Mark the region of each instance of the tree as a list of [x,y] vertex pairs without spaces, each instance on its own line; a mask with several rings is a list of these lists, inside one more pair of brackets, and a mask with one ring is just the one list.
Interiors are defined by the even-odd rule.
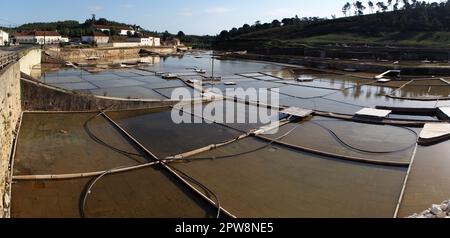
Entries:
[[166,30],[162,35],[163,42],[164,41],[165,41],[172,37],[172,35]]
[[232,28],[229,33],[231,37],[232,36],[237,36],[239,33],[237,28]]
[[406,10],[410,9],[411,5],[410,6],[409,0],[402,0],[403,2],[403,8],[401,9],[406,9]]
[[128,37],[132,37],[133,35],[134,34],[130,31],[127,31],[127,35]]
[[273,20],[271,24],[271,27],[280,27],[281,26],[281,22],[278,20]]
[[374,7],[374,3],[373,2],[369,0],[368,2],[369,10],[370,8],[370,13],[373,13]]
[[395,0],[395,4],[393,6],[393,10],[395,11],[399,10],[399,0]]
[[181,37],[179,38],[184,37],[185,37],[185,33],[183,31],[179,31],[177,34],[177,37]]
[[181,41],[185,41],[186,37],[185,33],[183,31],[179,31],[177,34],[177,38]]
[[238,30],[239,34],[243,34],[250,33],[251,31],[251,26],[249,24],[245,24],[240,28]]
[[355,11],[355,15],[356,15],[360,16],[364,14],[364,11],[366,8],[361,1],[357,1],[352,5],[354,5]]
[[293,20],[295,25],[296,23],[296,25],[301,23],[301,20],[298,15],[295,15],[295,17]]
[[384,2],[379,2],[376,4],[379,9],[378,13],[379,12],[386,12],[388,8],[385,4]]
[[347,16],[348,12],[349,13],[351,9],[351,4],[348,2],[343,6],[342,11],[345,16]]
[[230,37],[230,35],[228,31],[227,30],[223,30],[219,35],[219,39],[222,40],[228,40]]
[[111,30],[110,28],[110,35],[113,36],[120,34],[119,33],[116,29],[112,28]]
[[[387,2],[388,4],[387,5],[388,7],[392,6],[392,4],[393,0],[388,0]],[[384,4],[384,3],[383,2],[383,4]]]
[[439,31],[443,30],[443,24],[436,18],[434,18],[431,23],[432,29],[432,30]]

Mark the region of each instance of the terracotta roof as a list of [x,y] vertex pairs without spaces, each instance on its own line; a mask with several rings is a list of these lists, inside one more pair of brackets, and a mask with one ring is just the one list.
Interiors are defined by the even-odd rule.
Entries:
[[14,32],[12,35],[16,37],[19,36],[29,36],[33,33],[31,32]]

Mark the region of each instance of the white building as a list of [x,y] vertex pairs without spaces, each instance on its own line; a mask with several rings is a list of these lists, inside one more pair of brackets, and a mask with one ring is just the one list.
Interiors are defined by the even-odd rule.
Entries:
[[109,36],[108,36],[101,32],[93,32],[92,34],[84,36],[82,36],[82,42],[91,43],[95,42],[98,44],[105,44],[109,43]]
[[130,37],[132,38],[128,38],[129,43],[130,42],[139,43],[139,46],[160,46],[160,38],[154,37]]
[[16,41],[16,43],[25,44],[38,44],[42,45],[47,44],[45,45],[54,44],[58,44],[62,42],[62,38],[60,34],[54,31],[33,31],[35,32],[22,33],[18,33],[14,35],[14,37]]
[[0,46],[4,46],[6,41],[7,44],[9,41],[9,34],[6,32],[2,30],[0,30]]
[[161,39],[157,37],[154,37],[153,42],[153,46],[157,46],[157,47],[161,46]]
[[69,37],[61,37],[61,42],[64,43],[68,43],[70,41]]
[[136,32],[133,28],[129,27],[108,26],[106,25],[93,25],[93,30],[96,30],[104,32],[107,31],[111,32],[111,30],[115,30],[119,35],[123,36],[127,36],[129,31],[133,36]]

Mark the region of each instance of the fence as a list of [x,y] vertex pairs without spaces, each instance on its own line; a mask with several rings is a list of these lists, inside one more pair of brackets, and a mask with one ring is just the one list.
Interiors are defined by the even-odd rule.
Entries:
[[0,52],[0,69],[2,69],[8,65],[9,64],[16,61],[18,58],[18,57],[17,53],[4,53]]

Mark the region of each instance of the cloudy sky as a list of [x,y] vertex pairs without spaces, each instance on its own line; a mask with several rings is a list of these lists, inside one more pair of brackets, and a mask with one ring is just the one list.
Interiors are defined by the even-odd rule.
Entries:
[[21,0],[17,1],[8,1],[1,5],[0,25],[17,25],[29,22],[56,21],[69,19],[83,21],[93,15],[131,24],[136,24],[150,30],[177,32],[181,30],[189,34],[216,34],[225,29],[230,29],[236,26],[241,26],[246,23],[252,24],[256,21],[268,22],[274,19],[280,19],[297,15],[301,17],[308,16],[314,16],[329,17],[333,14],[338,16],[342,16],[341,9],[347,0],[225,0],[104,0],[61,0],[57,1],[51,0]]

